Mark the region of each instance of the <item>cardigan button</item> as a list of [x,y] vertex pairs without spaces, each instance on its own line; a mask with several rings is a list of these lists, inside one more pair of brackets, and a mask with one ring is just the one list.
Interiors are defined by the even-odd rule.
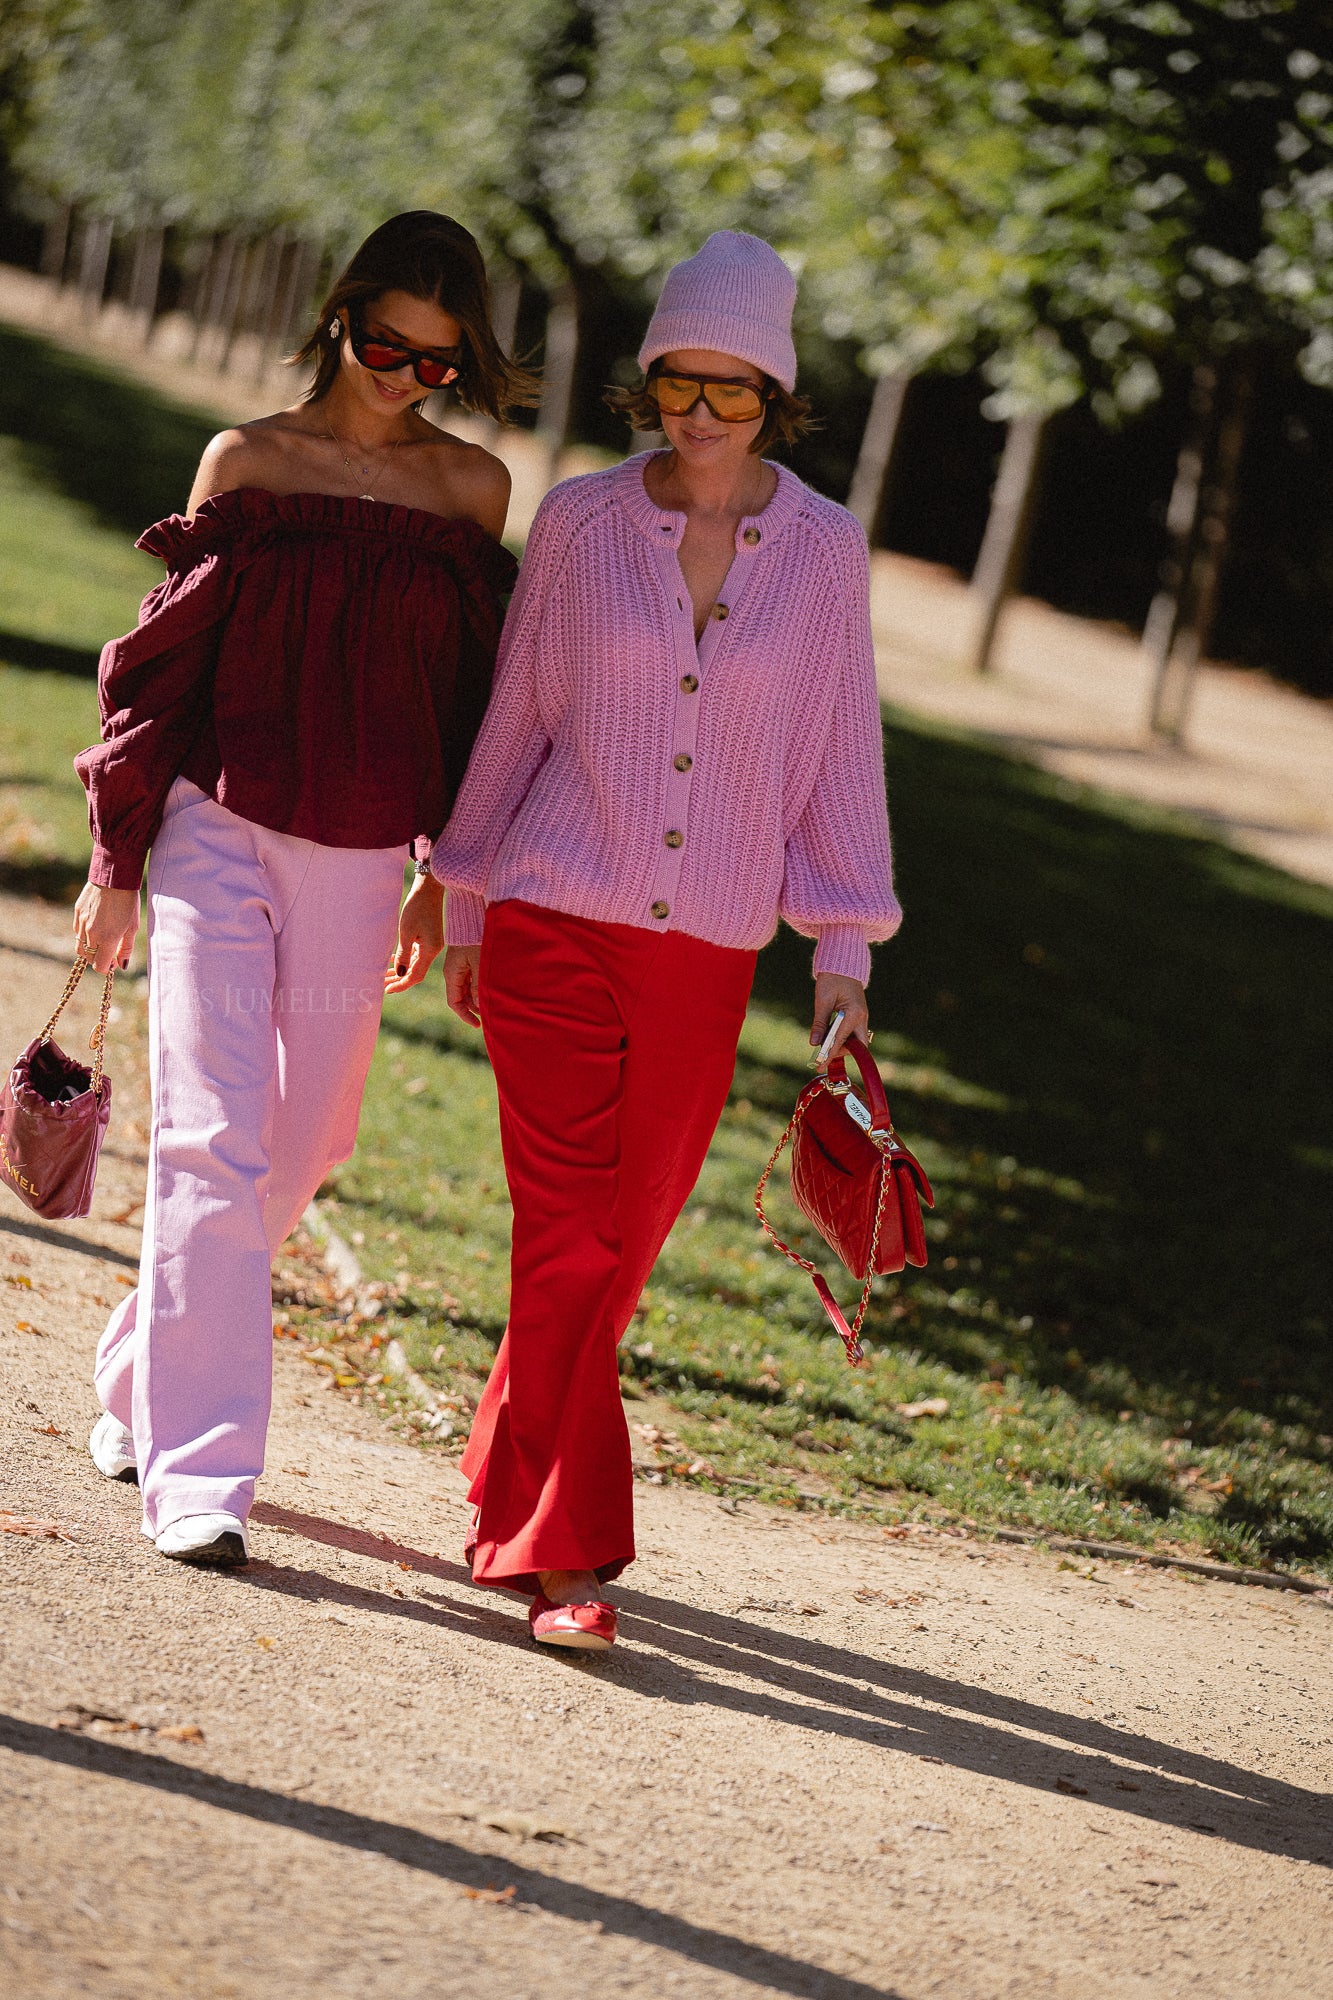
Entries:
[[666,846],[671,849],[678,849],[683,846],[684,836],[680,830],[673,829],[666,832],[664,838]]
[[669,905],[664,901],[656,901],[651,906],[650,914],[657,921],[665,921],[669,915]]
[[699,680],[696,675],[688,673],[681,678],[680,685],[681,690],[687,694],[694,694],[698,690]]
[[719,622],[724,621],[728,615],[728,606],[722,603],[718,603],[714,606],[712,615]]
[[742,538],[743,543],[751,547],[757,546],[761,540],[761,531],[753,526],[743,531]]
[[677,772],[686,773],[692,768],[693,759],[689,754],[681,752],[674,759],[674,767]]

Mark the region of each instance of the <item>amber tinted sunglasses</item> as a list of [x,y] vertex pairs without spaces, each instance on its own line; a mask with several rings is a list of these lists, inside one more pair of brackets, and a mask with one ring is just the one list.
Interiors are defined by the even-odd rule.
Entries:
[[662,372],[650,375],[646,388],[661,413],[677,416],[689,415],[701,399],[715,418],[728,424],[754,421],[762,415],[769,392],[749,382]]
[[348,318],[350,345],[357,361],[374,373],[396,372],[409,364],[419,385],[431,389],[440,388],[459,365],[461,348],[430,353],[367,335],[362,314],[349,307]]

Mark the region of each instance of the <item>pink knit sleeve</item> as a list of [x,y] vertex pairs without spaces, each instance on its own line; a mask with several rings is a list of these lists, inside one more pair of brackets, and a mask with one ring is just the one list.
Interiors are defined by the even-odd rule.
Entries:
[[469,945],[481,941],[486,889],[492,862],[551,746],[537,699],[537,667],[540,632],[553,562],[552,509],[549,495],[535,517],[500,641],[492,696],[448,823],[431,851],[431,872],[447,887],[446,932],[449,945]]
[[818,939],[813,971],[837,972],[868,983],[870,972],[869,944],[892,936],[901,923],[901,910],[894,893],[884,773],[882,727],[870,626],[867,551],[859,531],[850,531],[841,550],[846,617],[843,653],[831,728],[813,790],[788,840],[780,914],[795,930]]

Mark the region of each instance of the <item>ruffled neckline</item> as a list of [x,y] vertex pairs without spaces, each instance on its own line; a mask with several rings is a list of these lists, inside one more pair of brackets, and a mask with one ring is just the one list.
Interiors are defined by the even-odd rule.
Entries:
[[401,504],[308,492],[276,494],[265,489],[242,487],[204,499],[192,519],[177,513],[153,524],[139,537],[136,546],[173,566],[184,556],[194,560],[222,545],[287,533],[371,538],[411,544],[451,560],[480,567],[489,580],[511,579],[516,566],[512,555],[478,523],[465,517],[447,517]]

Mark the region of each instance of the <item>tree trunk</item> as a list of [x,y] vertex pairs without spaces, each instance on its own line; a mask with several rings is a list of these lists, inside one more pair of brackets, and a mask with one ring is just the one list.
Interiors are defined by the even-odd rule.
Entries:
[[881,515],[910,378],[906,375],[885,375],[877,378],[847,500],[848,509],[859,521],[872,545]]
[[160,227],[143,227],[136,233],[129,291],[129,308],[140,324],[143,338],[147,340],[155,318],[164,247],[164,230]]
[[82,314],[87,319],[93,319],[100,310],[104,294],[113,241],[113,224],[109,218],[95,217],[86,221],[80,252],[77,286]]
[[1162,704],[1197,536],[1205,466],[1214,427],[1217,391],[1217,371],[1211,363],[1196,365],[1191,382],[1187,427],[1180,450],[1166,518],[1168,545],[1159,574],[1159,584],[1146,617],[1141,644],[1152,673],[1148,728],[1155,731]]
[[255,318],[256,352],[252,378],[257,386],[262,385],[274,358],[273,350],[279,331],[279,315],[284,296],[283,275],[291,241],[287,229],[280,227],[271,232],[265,240],[265,256],[259,283],[259,295]]
[[552,479],[567,434],[572,404],[578,345],[577,295],[573,283],[567,282],[552,296],[547,314],[541,398],[535,428],[548,449]]
[[205,284],[202,289],[196,337],[190,358],[216,365],[216,352],[208,352],[208,335],[213,330],[225,327],[232,306],[237,269],[243,254],[243,241],[238,232],[232,231],[218,238],[215,243]]
[[522,276],[515,267],[503,267],[491,286],[491,320],[497,341],[506,356],[512,359],[522,295]]
[[71,205],[63,203],[48,220],[44,228],[39,270],[41,275],[49,280],[58,288],[63,284],[70,241],[73,212]]
[[1255,381],[1255,362],[1249,355],[1233,363],[1227,374],[1212,460],[1198,510],[1198,524],[1173,647],[1155,687],[1155,700],[1150,722],[1153,732],[1178,747],[1182,746],[1200,661],[1208,644],[1215,616],[1234,509]]
[[287,266],[280,289],[275,320],[276,344],[284,353],[305,331],[306,314],[313,311],[312,296],[322,253],[319,245],[299,238],[291,245]]
[[1041,413],[1027,413],[1010,419],[982,544],[971,581],[976,623],[969,667],[979,675],[990,669],[997,630],[1005,601],[1018,586],[1030,528],[1047,419]]

